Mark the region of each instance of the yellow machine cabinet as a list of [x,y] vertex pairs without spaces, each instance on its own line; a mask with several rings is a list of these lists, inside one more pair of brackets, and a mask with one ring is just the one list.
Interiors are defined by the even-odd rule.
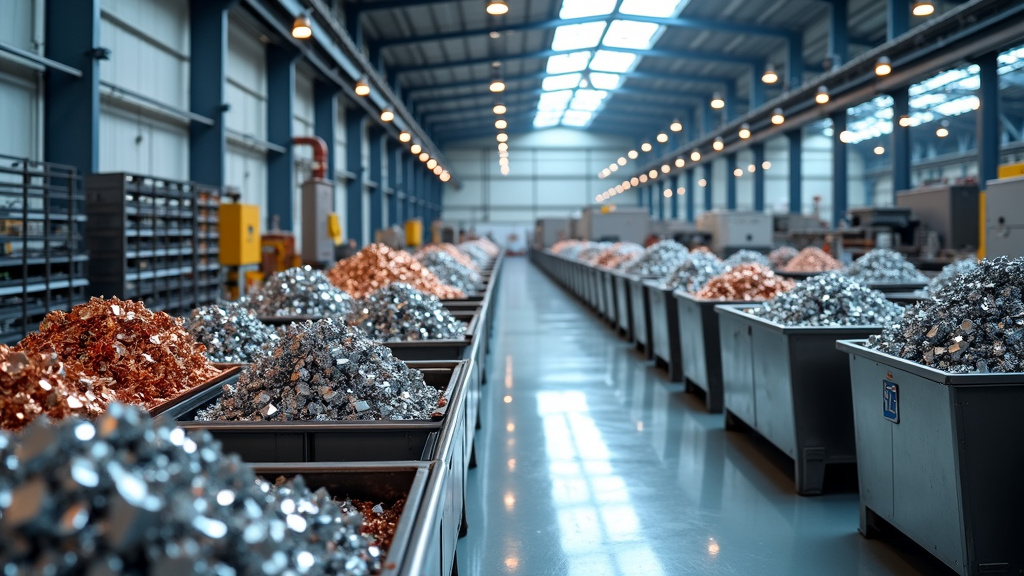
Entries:
[[408,220],[405,224],[406,246],[413,248],[417,248],[421,246],[423,241],[423,222],[419,218]]
[[1020,176],[1024,176],[1024,162],[1012,164],[1000,165],[998,169],[998,178],[1001,179],[1011,178]]
[[220,250],[219,258],[222,266],[242,266],[260,264],[262,259],[261,239],[259,223],[259,208],[255,205],[232,203],[220,205],[219,214]]

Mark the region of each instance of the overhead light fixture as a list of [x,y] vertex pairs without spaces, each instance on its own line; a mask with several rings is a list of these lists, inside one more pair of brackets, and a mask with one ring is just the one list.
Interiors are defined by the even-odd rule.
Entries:
[[433,172],[436,175],[440,176],[443,172],[443,168],[439,165],[434,167]]
[[620,194],[625,191],[625,188],[621,185],[616,185],[615,189],[616,193],[618,193]]
[[686,189],[683,187],[679,187],[675,192],[677,196],[680,196],[685,194],[686,193]]
[[619,168],[619,166],[615,163],[614,163],[610,165],[609,168],[612,172],[616,172]]
[[701,178],[698,182],[698,185],[701,187],[706,187],[707,185],[707,181],[705,178]]
[[641,150],[646,153],[651,151],[652,149],[652,145],[648,142],[644,142],[641,146]]
[[769,170],[772,166],[771,162],[766,160],[767,161],[762,162],[762,170],[766,170],[765,171]]
[[885,148],[882,146],[876,146],[873,151],[877,155],[883,155],[885,152]]
[[498,133],[496,137],[497,141],[500,143],[504,143],[508,141],[508,135],[504,133]]
[[889,75],[892,71],[892,64],[890,59],[886,56],[880,56],[876,62],[875,69],[875,74],[878,76],[884,76]]
[[495,79],[491,81],[489,86],[489,90],[494,93],[500,93],[505,91],[506,86],[504,82],[500,79]]
[[652,179],[657,179],[658,175],[658,171],[653,169],[648,173],[649,178]]
[[646,179],[646,175],[642,175],[640,178],[636,177],[631,178],[628,183],[633,186],[637,186],[638,185],[642,182],[646,182],[647,178]]
[[936,131],[936,136],[940,138],[944,138],[950,135],[948,129],[949,123],[946,119],[940,122],[940,127]]
[[774,84],[779,81],[779,77],[775,69],[773,64],[769,63],[765,65],[765,70],[761,78],[763,83],[768,84]]
[[909,115],[903,115],[899,117],[898,122],[899,126],[906,128],[912,126],[912,121]]
[[405,131],[401,131],[398,138],[400,142],[405,143],[409,142],[411,139],[411,135],[409,132]]
[[635,150],[630,150],[627,154],[628,158],[631,159],[636,159],[638,156],[638,152]]
[[666,198],[671,198],[673,194],[672,190],[670,189],[665,189],[663,193],[663,196]]
[[747,168],[748,172],[752,173],[756,172],[756,167],[754,164],[750,164]]
[[749,139],[751,135],[751,131],[749,123],[742,123],[738,135],[740,139]]
[[853,133],[847,130],[840,131],[839,138],[840,142],[845,143],[843,144],[848,144],[852,141],[853,137]]
[[502,166],[500,170],[501,174],[505,176],[509,176],[510,170],[509,166]]
[[430,155],[426,152],[422,152],[418,157],[420,161],[424,163],[428,161],[430,159]]
[[422,149],[421,145],[415,143],[410,146],[410,151],[413,155],[417,155],[421,153]]
[[691,161],[696,162],[700,161],[701,157],[701,155],[699,151],[695,149],[691,152],[690,157]]
[[632,186],[630,182],[626,181],[621,184],[623,190],[629,190]]
[[663,144],[668,142],[669,138],[667,134],[665,133],[659,133],[656,138],[658,142]]
[[450,181],[451,177],[450,173],[446,171],[443,171],[440,175],[439,177],[442,182],[446,182]]
[[488,14],[498,16],[507,14],[509,10],[506,0],[487,0],[486,11]]
[[725,102],[720,93],[715,92],[712,97],[710,104],[711,108],[717,110],[721,109],[725,107]]
[[509,152],[506,150],[503,151],[499,150],[499,157],[502,158],[508,158],[509,156]]
[[508,124],[506,120],[502,119],[499,119],[495,121],[495,128],[499,130],[503,130],[507,128]]
[[429,170],[433,170],[438,164],[436,160],[437,159],[430,158],[426,163],[426,165]]
[[670,131],[675,132],[681,132],[683,129],[683,125],[678,119],[674,119],[670,126]]
[[671,169],[670,165],[666,164],[665,164],[661,166],[661,172],[665,174],[666,174],[670,173]]
[[719,151],[723,150],[724,148],[724,141],[722,137],[717,137],[714,141],[712,146],[714,150]]
[[312,37],[311,19],[310,18],[308,12],[304,12],[297,16],[293,22],[292,36],[297,39],[308,39]]
[[935,7],[933,3],[934,2],[921,1],[917,2],[914,2],[912,9],[912,14],[915,16],[929,16],[935,12]]
[[738,168],[734,169],[733,173],[736,178],[742,177],[744,173],[744,172],[741,168]]
[[358,80],[355,85],[354,91],[357,96],[364,97],[368,96],[370,94],[371,90],[364,76]]
[[380,116],[380,120],[383,122],[391,122],[394,120],[395,116],[394,112],[390,107],[386,107],[381,111]]
[[498,144],[498,150],[501,152],[507,152],[509,147],[507,143],[503,142]]
[[506,106],[502,103],[496,103],[492,109],[493,113],[497,115],[501,115],[506,114],[507,110]]
[[674,163],[676,168],[683,168],[686,164],[685,160],[681,157],[680,157],[676,159]]
[[785,121],[785,117],[782,108],[775,108],[772,113],[771,120],[772,124],[777,125],[782,125]]
[[625,166],[628,161],[627,160],[625,157],[620,157],[617,159],[617,163],[621,166]]
[[508,165],[509,165],[509,159],[506,157],[499,159],[499,165],[503,166]]
[[830,99],[828,88],[823,85],[818,87],[815,97],[815,102],[820,105],[828,103]]

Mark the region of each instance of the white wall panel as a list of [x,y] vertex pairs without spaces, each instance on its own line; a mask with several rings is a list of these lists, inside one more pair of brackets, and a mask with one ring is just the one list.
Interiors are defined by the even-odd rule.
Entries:
[[0,42],[4,42],[29,51],[37,52],[35,33],[35,14],[37,4],[43,0],[3,0],[0,7]]
[[154,118],[149,118],[104,104],[101,108],[99,166],[100,172],[126,171],[155,177],[179,180],[188,179],[188,130],[186,126],[164,122]]
[[[265,141],[267,134],[267,86],[265,46],[241,24],[232,18],[229,22],[228,47],[225,94],[229,109],[224,120],[228,129]],[[240,190],[242,203],[258,205],[260,213],[261,225],[270,228],[271,216],[268,212],[267,190],[268,182],[266,152],[234,142],[229,141],[226,158],[225,181],[227,186]]]
[[267,165],[265,152],[236,145],[229,143],[227,151],[225,177],[227,186],[238,190],[241,194],[241,202],[260,206],[261,223],[269,222],[267,216]]
[[[31,67],[25,66],[22,61],[0,54],[0,154],[42,159],[43,144],[42,133],[43,112],[42,73]],[[1,0],[0,5],[0,41],[36,53],[42,53],[42,18],[43,0]]]

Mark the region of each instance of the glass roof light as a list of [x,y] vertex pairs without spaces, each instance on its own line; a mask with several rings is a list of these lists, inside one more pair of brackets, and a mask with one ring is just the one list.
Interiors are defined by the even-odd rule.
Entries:
[[574,72],[581,72],[587,68],[588,62],[590,62],[592,53],[589,51],[581,51],[565,54],[560,54],[549,57],[546,68],[547,74],[552,75],[562,74]]
[[609,15],[615,10],[616,0],[563,0],[561,9],[559,15],[559,19],[570,19],[594,16]]
[[559,26],[555,30],[551,46],[552,50],[561,51],[578,50],[596,47],[601,41],[607,26],[606,22],[588,22],[590,23],[574,24]]
[[[623,52],[616,52],[604,50],[598,50],[590,62],[590,69],[600,72],[625,73],[631,70],[638,58],[635,54]],[[551,65],[551,60],[558,56],[549,59],[549,69]],[[587,65],[583,65],[579,70],[585,69]]]
[[665,18],[672,17],[678,14],[690,0],[623,0],[619,10],[621,14]]
[[546,92],[570,89],[576,88],[581,82],[582,75],[578,73],[569,73],[569,74],[549,76],[545,77],[542,83],[542,89]]
[[656,41],[659,34],[663,29],[659,24],[624,20],[613,20],[608,27],[608,31],[601,42],[604,46],[629,49],[644,50],[650,49]]

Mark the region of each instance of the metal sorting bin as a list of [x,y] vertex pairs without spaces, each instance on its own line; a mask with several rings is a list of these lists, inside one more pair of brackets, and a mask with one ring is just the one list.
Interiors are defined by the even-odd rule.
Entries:
[[617,299],[615,287],[615,277],[612,269],[605,268],[600,271],[601,281],[603,285],[604,297],[604,317],[610,322],[613,327],[618,327],[617,318]]
[[704,391],[707,410],[712,413],[720,413],[723,409],[723,385],[721,345],[719,335],[719,324],[715,308],[719,305],[750,305],[757,302],[738,302],[696,299],[692,294],[677,290],[674,294],[677,302],[680,345],[684,380],[688,387],[694,386]]
[[390,504],[404,498],[405,504],[396,526],[393,540],[385,554],[381,576],[449,576],[454,562],[454,542],[445,539],[445,528],[442,521],[444,486],[446,479],[444,466],[438,462],[411,462],[353,463],[257,464],[252,467],[257,475],[272,483],[279,477],[291,478],[301,474],[310,490],[325,488],[332,497],[340,502],[348,498]]
[[749,314],[747,306],[717,306],[722,357],[728,359],[722,367],[726,429],[733,429],[737,419],[749,426],[794,460],[796,491],[803,496],[822,493],[826,464],[855,462],[856,457],[848,364],[848,355],[836,350],[836,340],[865,337],[882,332],[882,326],[816,327],[788,327]]
[[219,391],[223,385],[235,383],[244,366],[240,364],[213,363],[214,366],[221,370],[219,374],[207,381],[200,384],[180,395],[164,402],[148,410],[149,415],[155,417],[167,413],[173,413],[181,406],[193,401],[196,397],[211,393],[210,390]]
[[634,336],[633,340],[644,352],[648,360],[654,358],[651,342],[651,324],[650,317],[651,313],[648,293],[645,287],[645,282],[649,280],[656,280],[658,276],[651,276],[627,275],[630,288],[631,310],[633,317],[632,323]]
[[643,283],[648,298],[650,323],[649,328],[649,336],[652,343],[651,347],[655,360],[664,363],[669,373],[670,381],[677,382],[682,381],[683,377],[679,324],[678,308],[676,299],[670,289],[663,288],[660,281],[648,280]]
[[1024,531],[1019,523],[1024,510],[1024,494],[1020,480],[1024,475],[1024,444],[1019,443],[1021,414],[1024,410],[1024,373],[951,374],[866,348],[863,341],[838,341],[838,349],[849,353],[860,494],[860,531],[869,539],[879,531],[878,518],[885,520],[961,575],[1016,574],[1024,572]]
[[632,307],[632,300],[630,294],[630,283],[627,275],[620,271],[611,271],[614,283],[615,298],[617,325],[619,330],[628,341],[635,342]]
[[927,283],[866,283],[865,286],[883,293],[884,294],[913,292],[921,290],[927,286]]
[[908,306],[924,300],[927,300],[928,298],[923,291],[915,291],[913,292],[892,292],[884,294],[886,299],[890,301],[904,306]]

